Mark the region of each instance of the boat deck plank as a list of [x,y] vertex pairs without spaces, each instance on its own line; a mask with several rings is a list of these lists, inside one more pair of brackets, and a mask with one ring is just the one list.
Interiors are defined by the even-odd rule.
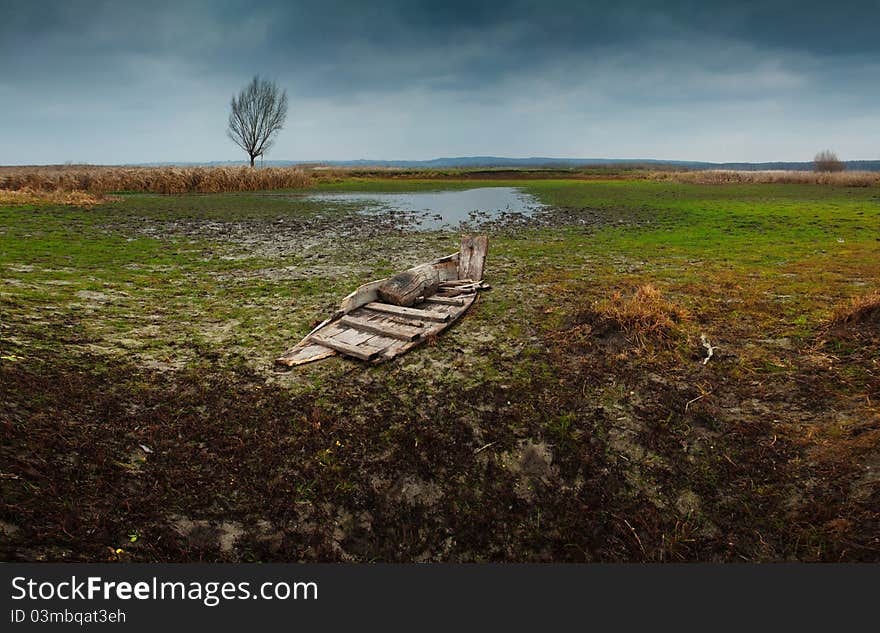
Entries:
[[367,318],[345,315],[339,319],[340,323],[358,330],[372,333],[382,335],[389,338],[407,341],[411,341],[420,337],[422,333],[420,328],[407,327],[392,323],[380,318]]

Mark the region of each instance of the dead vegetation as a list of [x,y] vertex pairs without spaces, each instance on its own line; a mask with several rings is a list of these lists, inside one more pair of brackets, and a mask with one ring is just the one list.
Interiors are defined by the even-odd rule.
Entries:
[[670,345],[682,335],[681,324],[688,319],[688,313],[684,308],[666,299],[661,291],[651,284],[640,285],[631,295],[626,296],[617,290],[607,298],[597,301],[587,310],[578,315],[577,320],[583,324],[587,324],[593,332],[603,333],[620,332],[626,335],[639,347],[644,347],[650,343],[659,343],[663,345]]
[[108,197],[98,194],[94,194],[82,191],[38,191],[27,187],[20,190],[10,190],[0,189],[0,205],[56,204],[90,207],[105,201]]
[[[769,322],[759,316],[772,306],[750,306],[751,318],[731,317],[727,294],[706,291],[720,284],[704,285],[687,323],[712,329],[718,349],[708,364],[699,341],[688,338],[686,344],[662,347],[649,338],[646,354],[610,315],[601,329],[597,308],[571,312],[574,324],[547,317],[556,356],[554,364],[563,375],[580,377],[586,393],[606,393],[603,410],[613,422],[607,437],[607,449],[629,485],[641,492],[667,518],[673,508],[683,516],[673,529],[649,523],[650,508],[628,519],[646,549],[643,557],[650,560],[693,560],[711,541],[726,560],[876,560],[878,507],[877,465],[880,416],[876,405],[878,337],[863,325],[876,319],[876,292],[852,301],[840,309],[838,319],[850,324],[842,333],[815,333],[792,345],[788,339],[767,339]],[[608,298],[593,304],[623,304],[628,300]],[[579,287],[567,297],[590,291]],[[619,305],[611,315],[625,310]]]
[[818,172],[779,170],[749,171],[727,170],[703,170],[699,171],[653,172],[648,177],[653,180],[678,182],[692,184],[813,184],[857,187],[880,186],[880,172],[854,171],[824,171]]
[[839,325],[865,323],[880,323],[880,290],[875,290],[870,293],[852,298],[849,303],[837,309],[832,317],[832,322]]
[[690,171],[663,165],[600,165],[581,168],[546,167],[526,168],[463,168],[331,167],[312,164],[293,167],[268,167],[256,169],[245,166],[196,167],[132,167],[89,165],[63,165],[0,167],[0,190],[43,192],[83,192],[91,194],[102,194],[110,192],[136,192],[170,194],[239,192],[305,188],[317,181],[330,182],[381,177],[394,180],[541,180],[548,179],[581,180],[649,180],[695,184],[809,184],[859,187],[880,186],[880,172],[856,171],[803,171],[769,170],[760,171],[714,170]]
[[875,290],[868,293],[854,297],[847,302],[837,307],[834,311],[829,321],[829,330],[833,333],[844,333],[857,336],[880,334],[880,290]]
[[310,185],[311,177],[306,171],[298,167],[270,167],[255,169],[243,166],[205,167],[122,167],[79,165],[60,165],[56,166],[32,166],[0,168],[0,189],[13,191],[48,192],[85,192],[89,194],[103,194],[111,192],[138,192],[167,194],[236,192],[302,188]]
[[342,181],[352,178],[424,179],[485,180],[535,180],[552,179],[575,180],[648,180],[694,184],[720,185],[725,184],[807,184],[860,187],[880,186],[880,172],[862,171],[817,171],[769,170],[750,171],[727,169],[697,170],[686,170],[675,165],[634,164],[595,165],[573,168],[547,166],[530,168],[470,168],[429,169],[380,167],[330,167],[317,165],[307,166],[314,175],[327,181]]

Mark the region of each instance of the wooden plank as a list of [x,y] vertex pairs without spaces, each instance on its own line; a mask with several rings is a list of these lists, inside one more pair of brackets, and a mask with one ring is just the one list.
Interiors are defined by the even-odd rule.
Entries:
[[454,289],[443,290],[443,297],[450,297],[448,298],[463,296],[469,296],[475,294],[476,290],[473,288],[452,288]]
[[476,282],[472,283],[450,286],[443,285],[438,290],[438,295],[443,296],[456,296],[456,294],[467,293],[471,293],[480,290],[491,289],[490,285],[483,282]]
[[430,263],[437,265],[444,264],[455,261],[456,265],[460,255],[459,251],[451,254],[434,260]]
[[457,306],[463,306],[465,301],[458,299],[445,297],[435,296],[437,295],[424,298],[423,299],[424,302]]
[[399,340],[411,341],[417,339],[421,334],[420,330],[410,327],[403,327],[398,325],[394,325],[377,320],[370,320],[346,315],[339,319],[339,322],[362,331],[375,333]]
[[382,351],[374,361],[384,357],[387,358],[389,354],[393,354],[395,349],[404,346],[418,345],[419,341],[405,341],[376,334],[365,343],[367,345],[382,349]]
[[319,334],[314,334],[309,338],[313,342],[347,355],[367,361],[372,360],[381,353],[384,349],[363,345],[353,345],[331,338],[325,337]]
[[410,317],[398,317],[387,313],[370,311],[365,306],[348,314],[352,316],[369,320],[377,320],[407,327],[422,328],[428,325],[423,321]]
[[463,236],[461,243],[461,247],[459,265],[459,279],[466,279],[481,280],[483,275],[484,265],[488,249],[488,236]]
[[369,332],[364,332],[337,323],[333,324],[339,329],[333,333],[327,332],[325,337],[350,345],[360,345],[366,342],[374,334]]
[[280,357],[275,360],[275,363],[291,367],[323,359],[336,354],[336,351],[317,344],[308,344],[302,347],[298,346],[290,350]]
[[381,279],[363,284],[344,298],[341,304],[340,311],[346,313],[350,312],[370,302],[375,302],[378,298],[378,288],[388,279]]
[[468,285],[478,283],[477,281],[470,279],[456,279],[454,280],[450,280],[441,282],[441,286],[451,286]]
[[414,317],[430,321],[441,322],[445,322],[449,320],[449,315],[419,309],[403,307],[380,303],[374,302],[366,304],[364,307],[370,310],[392,314],[397,316]]
[[459,253],[455,253],[454,257],[452,256],[446,261],[436,264],[436,267],[438,271],[438,277],[441,282],[458,278],[458,265]]
[[385,313],[373,313],[365,310],[364,312],[358,314],[358,316],[364,315],[370,318],[383,320],[393,324],[401,325],[406,327],[421,328],[425,327],[425,322],[409,317],[398,317]]

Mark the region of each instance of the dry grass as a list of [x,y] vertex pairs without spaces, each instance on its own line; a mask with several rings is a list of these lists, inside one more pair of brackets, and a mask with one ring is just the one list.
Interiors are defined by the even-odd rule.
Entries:
[[311,178],[307,172],[297,167],[272,167],[256,169],[245,166],[213,167],[122,167],[75,165],[7,167],[0,168],[0,189],[37,192],[86,192],[92,194],[102,194],[110,192],[143,192],[168,194],[191,193],[210,193],[302,188],[310,184]]
[[833,313],[830,321],[831,327],[840,327],[867,324],[880,325],[880,290],[875,290],[864,295],[853,297],[850,301],[836,309]]
[[817,172],[774,170],[760,171],[709,170],[702,171],[653,172],[648,176],[654,180],[679,182],[693,184],[816,184],[858,187],[880,186],[880,172],[851,171],[833,172]]
[[91,207],[106,200],[106,196],[93,194],[82,191],[35,191],[29,188],[19,190],[10,190],[0,189],[0,205],[54,204],[59,204]]
[[688,318],[688,313],[684,308],[664,298],[662,292],[649,283],[638,287],[631,296],[625,297],[619,292],[615,292],[608,298],[597,302],[593,308],[593,312],[599,319],[634,338],[637,343],[644,346],[648,340],[671,341],[678,336],[680,324]]

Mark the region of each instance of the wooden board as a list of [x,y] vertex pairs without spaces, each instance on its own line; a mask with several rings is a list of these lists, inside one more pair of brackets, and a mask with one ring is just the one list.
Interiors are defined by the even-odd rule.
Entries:
[[466,285],[472,285],[480,282],[470,279],[458,279],[454,280],[450,280],[441,282],[441,286],[446,287],[454,287]]
[[488,249],[488,236],[465,236],[462,238],[458,272],[458,279],[471,279],[477,281],[482,280],[485,260]]
[[314,342],[320,345],[362,360],[372,360],[381,353],[383,349],[361,344],[351,344],[343,342],[335,338],[327,337],[320,334],[314,334],[309,338]]
[[436,296],[436,295],[422,299],[426,303],[433,303],[451,305],[459,306],[464,305],[463,301],[459,299],[446,297]]
[[365,332],[369,332],[383,335],[392,338],[407,341],[415,340],[421,336],[421,332],[420,328],[402,326],[397,324],[386,322],[388,321],[356,317],[346,315],[338,319],[340,323]]
[[348,295],[343,300],[340,309],[343,313],[347,313],[367,303],[379,300],[378,289],[387,279],[382,279],[364,284]]
[[337,354],[336,350],[331,349],[321,345],[303,341],[299,344],[274,361],[278,364],[289,367],[292,367],[331,357]]
[[396,316],[411,317],[431,321],[443,322],[448,321],[450,317],[447,313],[440,311],[435,311],[413,308],[409,308],[376,302],[372,302],[365,305],[364,307],[370,310],[391,314]]

